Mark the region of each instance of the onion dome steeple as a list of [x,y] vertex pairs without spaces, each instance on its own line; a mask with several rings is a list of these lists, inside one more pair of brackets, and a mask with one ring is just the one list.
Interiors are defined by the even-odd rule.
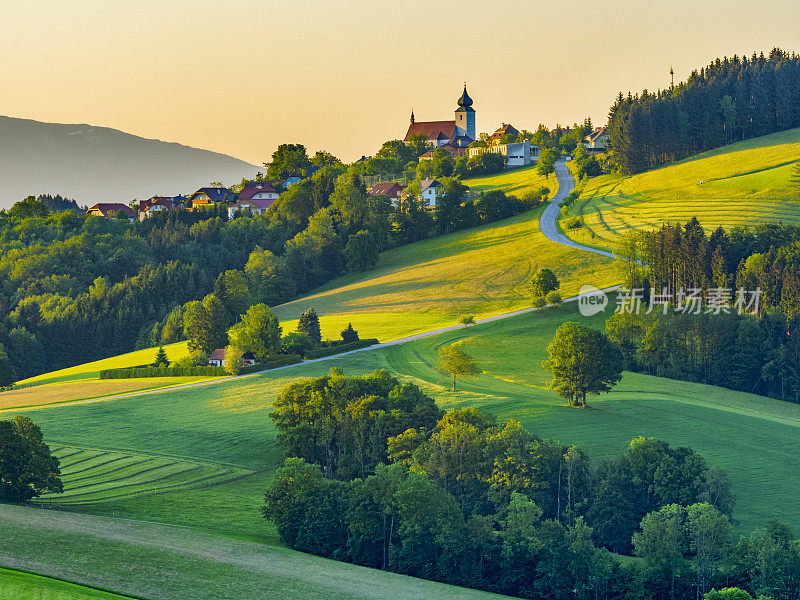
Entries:
[[466,83],[465,83],[463,92],[461,96],[458,101],[458,105],[462,107],[472,107],[473,102],[469,95],[468,95],[466,87]]

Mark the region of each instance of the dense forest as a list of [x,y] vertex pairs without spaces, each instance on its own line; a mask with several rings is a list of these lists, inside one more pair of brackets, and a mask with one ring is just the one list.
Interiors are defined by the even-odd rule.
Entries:
[[[737,227],[727,231],[720,227],[708,236],[695,218],[682,225],[665,225],[656,230],[629,235],[621,243],[617,254],[625,263],[626,287],[643,289],[642,310],[622,311],[609,319],[607,326],[611,339],[620,345],[627,360],[626,368],[666,377],[700,382],[800,402],[800,227],[765,223],[754,228]],[[752,301],[755,291],[759,302]]]
[[[516,421],[498,422],[493,415],[470,407],[444,413],[415,385],[398,381],[385,371],[349,378],[335,368],[327,375],[290,384],[277,397],[272,417],[279,430],[278,442],[288,457],[267,491],[263,511],[290,547],[343,561],[486,590],[534,599],[695,598],[714,588],[736,586],[782,599],[795,598],[800,588],[800,547],[789,528],[774,521],[735,542],[730,533],[734,502],[727,476],[688,448],[676,448],[653,438],[635,438],[623,454],[595,463],[582,449],[532,435]],[[612,552],[636,555],[639,561],[620,561]]]
[[645,90],[640,94],[624,96],[620,93],[610,110],[608,132],[610,136],[612,158],[619,170],[626,173],[637,173],[736,141],[768,134],[800,126],[800,56],[775,48],[767,56],[763,54],[719,59],[698,71],[694,71],[686,81],[666,89],[653,92]]
[[0,213],[0,387],[39,373],[130,351],[186,339],[184,315],[197,301],[204,300],[206,306],[222,303],[223,331],[253,304],[264,303],[271,306],[293,299],[345,272],[365,270],[376,263],[379,251],[449,232],[509,217],[537,205],[547,193],[546,188],[522,200],[498,190],[467,198],[467,187],[454,177],[442,177],[443,191],[435,210],[427,210],[416,200],[393,206],[387,197],[369,195],[357,168],[336,163],[318,169],[314,175],[286,189],[266,215],[242,215],[229,220],[226,205],[195,213],[184,210],[160,213],[141,221],[85,216],[74,211],[74,203],[58,197],[29,198]]

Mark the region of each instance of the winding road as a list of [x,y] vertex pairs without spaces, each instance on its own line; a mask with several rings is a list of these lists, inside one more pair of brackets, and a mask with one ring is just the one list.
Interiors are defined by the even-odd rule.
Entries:
[[555,174],[558,180],[559,188],[557,193],[540,217],[540,228],[545,237],[554,242],[577,249],[613,258],[614,255],[610,252],[578,244],[559,231],[557,225],[561,204],[574,188],[574,180],[566,165],[566,161],[562,160],[555,164]]

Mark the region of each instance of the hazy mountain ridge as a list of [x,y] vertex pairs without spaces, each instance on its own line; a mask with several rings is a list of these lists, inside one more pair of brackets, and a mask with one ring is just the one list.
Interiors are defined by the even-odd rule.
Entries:
[[84,124],[57,124],[0,116],[0,207],[6,208],[28,195],[57,194],[75,199],[80,205],[91,205],[97,202],[127,202],[134,198],[143,199],[157,194],[170,195],[191,192],[213,181],[221,181],[228,186],[237,183],[244,177],[254,176],[259,167],[224,154],[132,135],[115,129]]

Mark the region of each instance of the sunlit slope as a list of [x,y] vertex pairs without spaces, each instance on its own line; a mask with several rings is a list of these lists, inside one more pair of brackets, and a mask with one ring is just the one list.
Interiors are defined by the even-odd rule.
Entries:
[[549,189],[549,197],[553,196],[558,190],[558,183],[554,174],[544,177],[536,173],[536,165],[527,167],[515,168],[507,170],[495,175],[463,179],[464,184],[468,186],[471,192],[483,192],[495,189],[500,189],[509,195],[513,195],[522,199],[544,187]]
[[322,317],[323,335],[335,338],[350,321],[363,337],[374,337],[385,341],[456,323],[457,316],[464,314],[487,316],[530,306],[528,287],[531,276],[538,268],[548,267],[554,270],[561,281],[561,292],[565,297],[577,293],[582,284],[609,285],[616,282],[611,259],[552,243],[543,236],[538,225],[541,208],[500,222],[430,239],[382,253],[377,267],[365,274],[349,275],[338,279],[308,297],[274,308],[285,329],[293,329],[292,321],[311,305]]
[[666,222],[684,222],[695,215],[706,229],[771,222],[800,224],[800,197],[789,186],[792,164],[800,159],[800,128],[725,146],[666,167],[629,177],[606,175],[589,180],[580,197],[569,209],[569,215],[580,215],[586,227],[566,232],[577,241],[608,247],[612,246],[617,237],[632,228],[652,228]]
[[[18,382],[19,386],[34,383],[56,383],[86,379],[97,379],[101,370],[146,365],[151,364],[154,360],[157,348],[136,351],[67,368],[47,373]],[[169,361],[177,360],[186,357],[189,353],[186,342],[180,342],[164,346]]]

